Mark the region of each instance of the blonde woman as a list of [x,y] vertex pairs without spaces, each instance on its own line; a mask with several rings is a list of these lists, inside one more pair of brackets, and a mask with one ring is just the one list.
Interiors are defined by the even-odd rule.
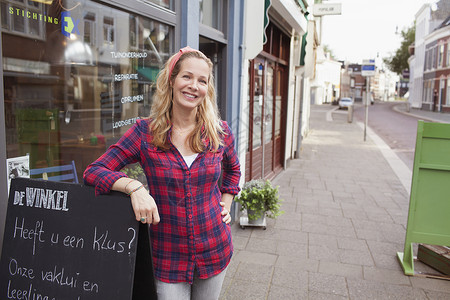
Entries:
[[[86,169],[84,176],[85,183],[95,186],[96,194],[103,194],[114,190],[129,194],[136,220],[150,225],[155,274],[158,299],[218,299],[226,269],[233,251],[229,224],[231,220],[230,211],[233,198],[239,191],[240,167],[234,144],[234,137],[227,123],[219,119],[212,72],[213,63],[202,53],[187,46],[171,57],[159,73],[150,118],[140,120],[114,145],[103,155]],[[145,189],[141,182],[129,178],[119,170],[125,166],[136,162],[140,163],[146,175],[149,191]]]

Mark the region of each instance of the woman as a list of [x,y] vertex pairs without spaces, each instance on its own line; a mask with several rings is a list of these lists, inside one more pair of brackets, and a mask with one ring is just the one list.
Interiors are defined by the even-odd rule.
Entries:
[[[229,224],[231,220],[230,211],[233,198],[239,191],[240,167],[234,144],[234,137],[226,122],[220,121],[216,102],[211,61],[200,51],[187,47],[182,49],[168,60],[158,76],[150,118],[140,120],[114,145],[103,155],[86,169],[84,176],[85,183],[95,186],[96,194],[102,194],[114,190],[128,194],[137,220],[150,225],[158,299],[218,299],[227,266],[231,258],[233,250]],[[146,175],[149,191],[144,188],[141,182],[129,178],[120,171],[124,166],[136,162],[140,163]],[[218,183],[223,170],[220,187]]]

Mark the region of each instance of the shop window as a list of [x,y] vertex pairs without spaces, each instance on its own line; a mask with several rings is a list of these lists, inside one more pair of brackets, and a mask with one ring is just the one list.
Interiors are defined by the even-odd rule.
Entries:
[[225,69],[224,62],[222,58],[223,54],[224,45],[220,43],[210,39],[200,36],[199,39],[199,50],[203,52],[213,63],[213,72],[216,94],[218,107],[222,118],[225,119],[226,108],[224,99],[226,98],[225,89],[223,88],[224,84],[224,79]]
[[[24,15],[8,15],[7,21],[3,20],[4,11],[22,4],[27,10],[36,9],[47,12],[47,17],[60,18],[61,13],[66,11],[57,0],[48,5],[30,1],[23,2],[11,1],[11,3],[2,3],[2,26],[8,26],[8,30],[3,31],[2,40],[5,120],[6,140],[7,159],[26,158],[30,169],[44,168],[75,163],[78,179],[82,183],[82,174],[86,167],[98,157],[141,117],[148,117],[154,90],[154,83],[159,70],[173,51],[173,28],[166,24],[91,1],[86,1],[75,9],[68,11],[74,25],[68,37],[62,33],[61,25],[42,20],[33,23]],[[13,29],[13,22],[22,23],[25,32],[40,32],[42,39],[37,39],[29,34],[18,34]]]

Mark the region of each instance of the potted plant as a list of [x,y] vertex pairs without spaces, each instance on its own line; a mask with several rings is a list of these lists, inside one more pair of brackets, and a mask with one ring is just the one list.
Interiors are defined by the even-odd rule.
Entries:
[[241,204],[241,210],[246,210],[248,216],[240,219],[241,227],[248,226],[259,226],[266,227],[265,217],[276,218],[284,212],[280,210],[282,201],[279,197],[278,192],[278,186],[274,187],[269,180],[256,179],[245,183],[240,194],[235,201]]

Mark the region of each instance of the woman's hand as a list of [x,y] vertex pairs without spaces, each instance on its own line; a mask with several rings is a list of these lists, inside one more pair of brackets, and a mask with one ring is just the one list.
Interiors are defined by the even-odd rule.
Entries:
[[229,209],[228,210],[225,206],[225,202],[220,202],[220,204],[223,208],[222,212],[221,213],[221,214],[223,217],[222,221],[227,224],[230,224],[231,220],[231,217]]
[[154,199],[148,192],[145,188],[142,188],[131,194],[131,201],[134,213],[135,213],[136,219],[144,224],[151,224],[155,225],[160,222],[160,218],[157,206]]
[[145,224],[152,224],[156,225],[160,222],[160,218],[156,204],[155,200],[153,198],[138,180],[122,177],[116,181],[113,185],[111,189],[122,192],[130,196],[133,210],[135,214],[136,220],[141,222]]

